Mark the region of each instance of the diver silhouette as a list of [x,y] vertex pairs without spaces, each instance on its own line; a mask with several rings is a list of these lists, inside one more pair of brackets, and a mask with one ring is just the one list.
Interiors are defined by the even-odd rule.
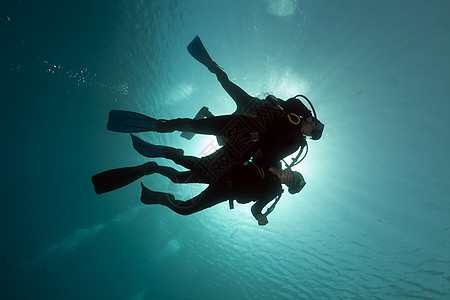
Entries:
[[[234,164],[228,169],[218,169],[214,167],[215,161],[209,156],[200,158],[191,156],[185,156],[182,149],[150,144],[133,135],[132,134],[133,145],[137,151],[148,157],[164,157],[190,170],[181,172],[166,166],[160,166],[155,162],[149,162],[139,166],[122,168],[110,170],[94,175],[91,179],[98,194],[109,192],[126,185],[146,175],[157,173],[165,176],[175,183],[205,183],[210,185],[198,195],[186,201],[176,200],[172,194],[153,191],[145,187],[142,182],[141,201],[145,204],[160,204],[166,206],[176,213],[183,215],[192,214],[226,201],[230,201],[230,208],[233,208],[233,199],[242,204],[256,202],[250,210],[260,226],[268,223],[267,216],[274,208],[282,193],[282,184],[287,184],[289,193],[293,194],[297,193],[304,187],[305,183],[303,176],[298,172],[289,169],[283,170],[277,167],[262,168],[252,161],[244,164]],[[274,199],[274,204],[263,214],[262,209]]]

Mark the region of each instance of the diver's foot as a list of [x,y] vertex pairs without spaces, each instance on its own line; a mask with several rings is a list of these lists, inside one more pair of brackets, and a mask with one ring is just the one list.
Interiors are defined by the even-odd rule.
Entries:
[[143,163],[144,171],[145,175],[149,175],[154,173],[155,172],[155,168],[159,166],[158,165],[156,162],[150,161],[152,162],[148,162],[144,164]]
[[170,133],[175,131],[177,129],[172,125],[174,125],[172,121],[171,123],[171,120],[164,120],[160,119],[162,120],[158,120],[155,125],[155,131],[159,132],[160,133]]
[[170,147],[166,147],[163,149],[163,153],[164,157],[171,159],[176,159],[181,157],[184,156],[184,151],[181,149],[174,148]]
[[197,119],[197,116],[201,116],[198,118],[210,118],[215,116],[210,112],[210,111],[208,107],[204,106],[199,110],[200,111],[196,114],[198,115],[193,119]]
[[212,73],[216,74],[220,72],[223,72],[221,68],[220,68],[216,62],[212,62],[208,67],[208,70]]

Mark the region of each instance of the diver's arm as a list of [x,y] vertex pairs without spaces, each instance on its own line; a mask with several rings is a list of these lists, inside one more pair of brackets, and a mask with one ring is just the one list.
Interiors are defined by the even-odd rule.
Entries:
[[251,211],[256,220],[258,220],[258,225],[264,226],[264,225],[268,224],[268,222],[267,217],[263,214],[262,213],[262,209],[273,199],[259,199],[261,200],[257,200],[255,204],[252,206]]
[[263,226],[268,224],[268,220],[266,216],[265,215],[261,215],[258,219],[258,225]]

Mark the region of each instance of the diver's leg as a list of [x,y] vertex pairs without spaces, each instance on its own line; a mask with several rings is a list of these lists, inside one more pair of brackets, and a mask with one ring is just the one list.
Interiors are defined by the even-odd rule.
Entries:
[[254,101],[259,100],[256,98],[251,96],[247,93],[241,88],[229,80],[227,74],[218,66],[209,70],[216,75],[218,80],[224,89],[231,97],[235,102],[237,106],[236,110],[233,114],[243,115],[247,114],[247,110],[250,108]]
[[180,184],[189,183],[206,183],[205,181],[194,172],[190,171],[185,171],[181,172],[174,169],[170,167],[164,166],[158,166],[152,170],[154,171],[152,172],[160,174],[168,178],[174,183]]
[[[204,106],[198,111],[198,112],[194,118],[194,120],[214,117],[214,115],[210,112],[208,107]],[[181,137],[186,138],[184,139],[191,140],[195,135],[195,133],[189,132],[182,132],[181,135]]]
[[159,132],[187,131],[192,132],[199,134],[220,135],[227,126],[234,121],[235,116],[226,115],[224,116],[218,116],[210,118],[201,119],[195,120],[186,118],[182,118],[169,120],[161,120],[156,123],[156,130]]
[[181,149],[174,148],[170,147],[164,147],[163,152],[164,158],[170,159],[171,160],[177,164],[182,166],[188,169],[192,169],[196,167],[196,166],[199,162],[200,158],[193,156],[186,156],[184,155],[184,151]]
[[153,158],[160,157],[170,159],[176,163],[192,171],[197,174],[201,174],[205,173],[205,168],[208,168],[208,163],[211,159],[204,158],[200,158],[192,156],[185,156],[183,150],[171,147],[159,145],[155,145],[145,141],[136,136],[132,135],[132,140],[134,149],[141,154],[147,157]]
[[189,200],[185,201],[176,200],[173,195],[169,194],[151,191],[142,185],[141,201],[146,204],[160,204],[166,206],[175,212],[182,215],[189,215],[213,206],[228,199],[227,195],[225,190],[214,187],[216,186],[211,185],[207,188],[201,193],[195,197]]
[[177,183],[177,182],[176,178],[183,172],[178,171],[173,168],[165,166],[161,166],[157,165],[157,166],[153,168],[153,173],[161,174],[162,175],[170,179],[172,182]]
[[[146,154],[152,154],[152,157],[161,157],[169,159],[191,171],[181,172],[169,167],[160,166],[153,162],[152,163],[151,173],[158,173],[167,177],[174,183],[211,183],[210,178],[206,175],[210,172],[204,172],[208,168],[206,159],[190,156],[185,156],[182,149],[175,148],[166,146],[154,145],[141,140],[135,137],[133,145],[138,152],[147,156]],[[108,178],[102,182],[108,183]],[[150,150],[146,150],[148,147]],[[136,177],[133,181],[137,179]]]
[[[213,162],[211,158],[207,157],[201,158],[193,156],[186,156],[178,151],[164,151],[165,155],[164,157],[171,160],[177,164],[190,170],[187,172],[180,172],[170,179],[175,183],[212,183],[215,179],[213,170],[210,170],[210,166]],[[177,150],[182,150],[180,149],[174,149]]]
[[94,185],[96,193],[99,194],[105,193],[122,187],[127,185],[144,176],[153,173],[152,169],[156,166],[156,162],[149,162],[142,165],[133,167],[128,167],[109,170],[92,176],[91,180]]

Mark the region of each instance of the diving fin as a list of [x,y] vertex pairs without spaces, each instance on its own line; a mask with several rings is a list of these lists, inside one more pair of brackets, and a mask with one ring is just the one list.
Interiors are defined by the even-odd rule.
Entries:
[[135,132],[154,131],[156,130],[155,127],[158,120],[144,115],[139,113],[129,111],[117,110],[111,110],[107,126],[107,129],[111,131],[129,133]]
[[216,73],[216,69],[220,69],[216,63],[211,58],[203,44],[198,35],[188,44],[187,48],[188,52],[198,61],[207,67],[212,73]]
[[[194,118],[194,120],[196,120],[206,118],[214,117],[214,115],[209,111],[208,107],[205,106],[201,108]],[[180,136],[188,140],[190,140],[194,137],[195,133],[189,132],[182,132]]]
[[164,157],[163,151],[166,146],[156,145],[146,142],[143,140],[132,134],[131,135],[132,141],[134,149],[139,153],[144,156],[151,158]]
[[94,186],[95,190],[97,194],[101,194],[112,191],[125,186],[146,175],[152,174],[154,169],[158,165],[154,162],[149,162],[142,165],[134,167],[128,167],[116,169],[109,170],[92,176],[91,180]]
[[148,205],[155,204],[163,204],[168,202],[166,201],[174,201],[175,199],[173,195],[168,193],[156,192],[149,189],[145,187],[143,183],[141,182],[142,191],[141,194],[141,202]]

